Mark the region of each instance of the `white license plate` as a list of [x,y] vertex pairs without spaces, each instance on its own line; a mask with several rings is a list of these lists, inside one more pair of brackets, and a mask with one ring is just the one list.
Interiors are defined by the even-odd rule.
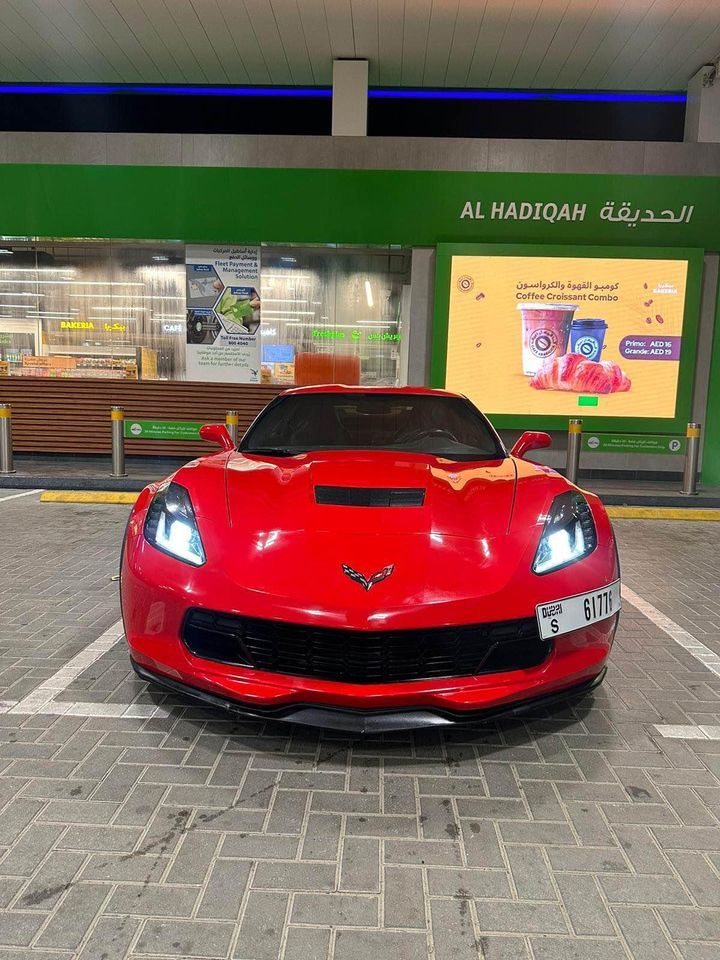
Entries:
[[621,606],[620,579],[608,586],[567,598],[537,605],[536,612],[540,634],[543,639],[555,637],[609,618],[618,612]]

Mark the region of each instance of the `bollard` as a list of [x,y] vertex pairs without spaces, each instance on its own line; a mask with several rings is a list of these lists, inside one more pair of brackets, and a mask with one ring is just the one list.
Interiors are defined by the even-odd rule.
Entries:
[[582,427],[583,423],[582,419],[569,419],[568,435],[566,469],[566,478],[573,483],[577,482],[578,477],[580,454],[582,439]]
[[228,410],[226,413],[226,426],[229,433],[234,444],[237,445],[238,441],[238,434],[239,416],[237,410]]
[[686,448],[683,478],[683,483],[681,494],[688,496],[697,495],[697,474],[700,445],[701,425],[698,423],[692,422],[687,425],[686,434]]
[[124,437],[124,411],[122,407],[114,406],[111,409],[112,449],[112,477],[119,478],[126,477],[125,464]]
[[10,404],[4,403],[0,403],[0,475],[15,474],[13,459],[12,428],[12,417]]

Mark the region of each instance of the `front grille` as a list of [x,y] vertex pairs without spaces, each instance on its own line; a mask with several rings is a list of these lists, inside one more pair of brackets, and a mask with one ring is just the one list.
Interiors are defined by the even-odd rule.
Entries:
[[424,506],[425,488],[376,488],[318,485],[315,489],[315,499],[317,504],[324,505],[335,505],[361,507],[413,507]]
[[192,654],[201,658],[282,674],[359,684],[397,682],[436,678],[470,676],[528,668],[539,665],[550,654],[551,642],[540,638],[535,617],[489,624],[414,630],[372,632],[324,628],[237,616],[202,610],[191,610],[183,623],[182,639]]

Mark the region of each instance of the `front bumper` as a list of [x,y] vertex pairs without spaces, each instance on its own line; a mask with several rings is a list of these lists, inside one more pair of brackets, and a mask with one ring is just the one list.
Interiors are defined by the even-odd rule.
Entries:
[[459,582],[458,597],[442,602],[414,602],[411,594],[376,611],[377,599],[341,576],[330,592],[322,579],[315,587],[316,609],[309,609],[309,598],[298,595],[294,600],[247,588],[237,573],[216,564],[194,569],[167,556],[143,542],[139,513],[131,530],[122,563],[121,594],[124,624],[132,661],[141,675],[221,706],[258,717],[313,723],[344,730],[363,731],[453,723],[495,716],[591,686],[604,672],[617,625],[617,615],[555,638],[549,656],[536,666],[475,675],[454,675],[397,682],[343,682],[246,667],[196,656],[182,640],[184,618],[190,609],[221,610],[233,615],[352,631],[436,629],[452,624],[496,623],[511,618],[534,616],[536,603],[577,594],[613,582],[618,576],[613,543],[605,550],[598,548],[583,564],[540,578],[528,574],[520,579],[505,571],[503,585],[479,597],[468,597],[467,583]]
[[170,678],[141,666],[131,658],[133,668],[139,677],[146,681],[156,683],[174,692],[188,695],[218,708],[249,718],[299,724],[361,735],[425,728],[477,723],[520,713],[563,700],[583,696],[601,684],[607,672],[606,666],[594,677],[559,691],[485,709],[456,711],[439,708],[358,709],[321,706],[310,703],[297,703],[280,707],[265,708],[241,702]]

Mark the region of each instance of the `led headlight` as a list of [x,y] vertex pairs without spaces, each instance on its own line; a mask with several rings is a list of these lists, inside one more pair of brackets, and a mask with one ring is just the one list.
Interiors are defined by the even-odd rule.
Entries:
[[147,512],[144,528],[145,539],[158,549],[192,565],[199,566],[205,563],[206,559],[189,493],[184,487],[171,481],[156,493]]
[[559,569],[577,561],[590,554],[597,546],[597,533],[590,508],[585,498],[579,493],[570,491],[557,496],[554,500],[549,511],[532,566],[532,570],[537,574],[542,574]]

